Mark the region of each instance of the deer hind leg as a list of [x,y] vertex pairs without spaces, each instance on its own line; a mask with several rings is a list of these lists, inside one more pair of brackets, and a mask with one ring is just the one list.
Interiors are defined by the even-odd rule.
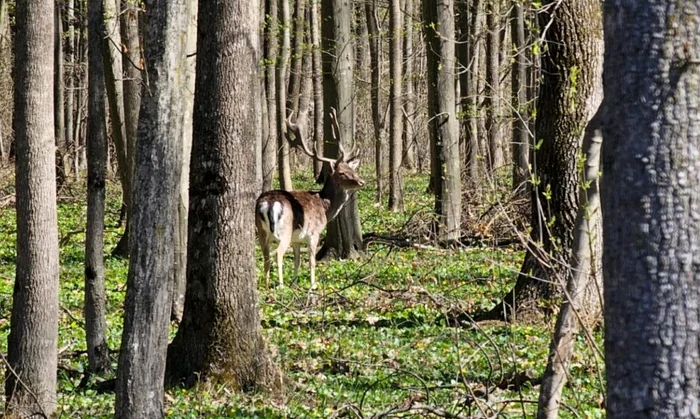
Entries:
[[298,274],[301,260],[301,250],[300,248],[301,244],[299,243],[294,243],[296,244],[292,244],[294,255],[294,275],[295,279],[298,279],[299,275]]
[[311,238],[308,243],[309,251],[310,280],[311,284],[311,289],[316,289],[315,275],[316,259],[316,254],[318,243],[318,239]]
[[276,253],[277,258],[278,276],[280,288],[284,286],[283,277],[283,262],[284,256],[290,244],[290,241],[282,239],[279,243]]

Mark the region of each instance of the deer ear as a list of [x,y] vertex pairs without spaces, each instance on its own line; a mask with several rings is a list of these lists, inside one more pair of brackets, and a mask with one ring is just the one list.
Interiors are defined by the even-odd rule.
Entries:
[[347,163],[350,167],[353,170],[357,170],[357,169],[359,166],[360,162],[358,158],[354,158],[347,162]]

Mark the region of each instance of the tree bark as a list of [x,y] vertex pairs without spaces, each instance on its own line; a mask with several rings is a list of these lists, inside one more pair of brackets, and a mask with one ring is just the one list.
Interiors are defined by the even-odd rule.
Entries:
[[290,54],[290,26],[289,0],[280,0],[279,15],[279,22],[281,29],[281,43],[280,54],[277,58],[276,67],[277,107],[277,150],[278,162],[277,160],[280,188],[284,190],[291,191],[293,187],[291,176],[290,161],[289,156],[290,152],[290,148],[286,138],[286,117],[287,119],[286,98],[287,80],[286,76],[288,63]]
[[366,18],[368,30],[369,44],[371,67],[371,98],[372,118],[375,141],[375,168],[377,183],[377,189],[375,199],[377,203],[381,203],[384,195],[384,177],[383,168],[384,164],[383,141],[383,125],[381,113],[381,59],[380,55],[381,47],[381,37],[376,16],[377,10],[376,0],[370,0],[365,3]]
[[436,228],[438,238],[442,241],[458,240],[460,236],[461,204],[461,188],[459,150],[459,141],[457,133],[455,86],[454,3],[450,1],[424,0],[423,7],[428,69],[428,125],[434,162],[431,166],[432,180],[435,196],[435,212],[438,218]]
[[12,310],[8,340],[7,369],[5,375],[6,415],[13,417],[50,417],[57,408],[56,389],[58,322],[59,259],[56,196],[54,118],[53,108],[54,34],[54,3],[40,0],[29,0],[17,2],[16,13],[14,92],[14,119],[16,154],[16,174],[17,256]]
[[[324,115],[323,92],[323,74],[321,50],[320,28],[318,0],[311,0],[310,11],[311,39],[312,49],[312,66],[314,115],[313,122],[314,126],[313,141],[314,144],[322,154],[324,153],[323,146],[323,127]],[[322,167],[323,163],[315,159],[313,163],[314,171],[314,176],[317,183],[323,183]]]
[[277,154],[277,120],[278,116],[277,105],[277,94],[275,64],[279,57],[278,24],[278,0],[265,0],[267,19],[265,26],[265,86],[267,103],[268,129],[268,136],[262,138],[262,172],[263,180],[262,191],[271,190],[275,173]]
[[101,1],[92,1],[88,3],[89,10],[88,91],[87,162],[88,166],[87,183],[87,216],[85,254],[85,300],[84,309],[89,371],[95,373],[107,372],[111,366],[106,338],[106,315],[105,270],[103,257],[104,251],[104,230],[107,154],[107,130],[106,121],[103,37],[104,32],[103,5]]
[[303,48],[305,29],[305,0],[295,0],[295,9],[292,21],[287,25],[294,28],[289,70],[289,82],[288,86],[286,107],[292,114],[300,109],[299,105],[302,89],[301,91],[303,76]]
[[602,316],[602,304],[591,304],[588,294],[592,290],[597,291],[602,283],[602,242],[599,187],[600,155],[602,139],[599,113],[588,125],[584,139],[583,148],[585,155],[585,165],[579,195],[579,206],[577,214],[572,248],[571,271],[564,286],[566,290],[553,335],[547,365],[541,386],[538,404],[538,419],[558,419],[562,392],[568,377],[569,366],[573,355],[575,341],[581,327],[588,328],[600,320]]
[[603,97],[600,76],[603,50],[601,10],[598,0],[585,0],[557,3],[559,7],[546,7],[541,26],[548,28],[545,37],[547,48],[542,59],[542,84],[537,106],[537,137],[541,143],[533,152],[532,164],[535,181],[532,188],[532,232],[520,274],[513,289],[484,318],[533,319],[554,312],[550,302],[561,290],[554,285],[565,275],[571,253],[578,202],[579,179],[577,166],[580,145],[585,127]]
[[530,135],[528,127],[530,114],[527,97],[527,63],[526,51],[529,47],[525,42],[525,30],[523,6],[519,0],[514,0],[511,7],[511,20],[513,47],[515,54],[511,72],[512,82],[511,82],[513,106],[512,118],[513,122],[513,140],[512,144],[513,166],[513,190],[526,188],[529,177],[529,143]]
[[75,79],[75,29],[75,13],[74,0],[68,0],[66,14],[67,29],[66,52],[66,83],[65,126],[65,134],[64,169],[67,170],[71,164],[71,157],[74,146],[74,127]]
[[[352,6],[347,0],[322,0],[322,17],[323,51],[324,103],[327,109],[336,108],[339,126],[338,141],[343,141],[348,152],[355,143],[354,138],[355,111],[354,106],[354,51],[351,28]],[[319,259],[328,256],[334,256],[342,259],[359,257],[364,251],[357,199],[354,194],[336,218],[327,225],[326,242],[318,254]],[[324,151],[326,156],[338,156],[338,144],[332,134],[330,115],[326,112],[324,116]]]
[[413,44],[414,40],[413,31],[414,20],[413,22],[414,0],[405,0],[404,41],[403,45],[404,61],[404,91],[403,104],[405,115],[403,130],[403,166],[406,170],[415,171],[416,167],[416,131],[414,127],[415,113],[415,98],[413,85],[415,76],[413,63],[414,59]]
[[65,131],[64,68],[63,55],[64,57],[63,40],[63,21],[62,4],[57,2],[54,7],[54,27],[55,31],[54,40],[54,112],[54,127],[56,147],[56,172],[57,188],[60,188],[64,182],[66,177],[66,167],[64,163],[64,158],[66,151]]
[[700,125],[698,118],[700,72],[694,58],[700,56],[700,29],[691,5],[668,1],[630,0],[605,4],[605,43],[604,82],[605,88],[602,196],[604,229],[605,337],[607,392],[606,409],[608,418],[694,418],[698,416],[699,386],[698,310],[700,275],[700,218],[700,159]]
[[395,211],[402,211],[404,206],[403,197],[403,184],[401,170],[403,151],[403,117],[402,94],[402,64],[403,60],[402,53],[402,14],[400,0],[390,0],[389,4],[390,26],[390,54],[389,58],[391,75],[390,76],[390,145],[389,149],[390,159],[389,184],[389,209]]
[[490,173],[504,165],[504,159],[501,141],[501,112],[499,54],[500,50],[500,0],[487,0],[486,7],[486,22],[487,27],[486,46],[486,73],[487,93],[483,103],[486,110],[486,128],[488,139],[487,165]]
[[123,86],[124,126],[128,176],[129,180],[133,178],[135,163],[135,144],[137,135],[142,86],[142,58],[141,43],[139,35],[139,3],[135,0],[121,0],[122,10],[120,16],[121,38],[124,50],[122,62],[124,79]]
[[182,133],[183,121],[182,96],[185,80],[184,70],[186,29],[189,22],[188,0],[155,0],[146,6],[147,27],[144,34],[145,58],[147,65],[148,93],[141,102],[136,149],[136,161],[132,201],[139,204],[132,206],[131,225],[130,263],[124,312],[125,316],[117,376],[115,407],[115,418],[161,418],[163,413],[164,379],[175,262],[174,252],[179,184],[182,165]]

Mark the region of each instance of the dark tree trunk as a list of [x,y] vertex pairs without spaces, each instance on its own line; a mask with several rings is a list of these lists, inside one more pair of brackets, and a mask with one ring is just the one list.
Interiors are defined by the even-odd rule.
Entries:
[[[310,11],[311,39],[312,49],[312,65],[314,116],[314,124],[313,143],[318,148],[319,152],[324,153],[323,146],[323,123],[324,119],[323,90],[323,76],[320,32],[319,5],[318,0],[311,0]],[[318,183],[323,183],[322,164],[319,160],[314,159],[314,177]]]
[[461,189],[459,147],[455,109],[455,73],[454,68],[455,46],[454,5],[452,1],[444,2],[433,0],[425,0],[423,6],[428,68],[428,106],[429,128],[433,161],[431,172],[435,198],[435,212],[438,217],[436,228],[440,241],[458,240],[460,236],[461,202]]
[[279,57],[278,24],[278,0],[265,0],[267,19],[265,26],[265,87],[267,103],[267,117],[268,135],[262,138],[262,172],[263,180],[262,191],[271,190],[275,173],[277,154],[277,120],[278,116],[277,105],[277,94],[275,64]]
[[542,144],[533,152],[532,165],[536,182],[532,188],[532,233],[521,271],[515,286],[493,310],[484,316],[510,319],[538,317],[552,312],[551,300],[560,290],[555,284],[565,277],[571,251],[578,203],[579,172],[577,165],[583,132],[599,103],[602,95],[599,80],[603,53],[601,9],[598,0],[580,0],[576,2],[561,2],[557,8],[545,7],[549,11],[541,16],[543,28],[548,25],[545,40],[548,47],[542,60],[542,83],[538,103],[536,132]]
[[101,1],[92,1],[88,3],[89,11],[89,37],[90,47],[88,51],[88,98],[87,155],[88,159],[87,192],[87,218],[85,252],[85,304],[84,309],[89,371],[95,373],[104,372],[111,368],[106,337],[106,316],[105,271],[103,258],[104,250],[104,229],[107,153],[107,129],[106,122],[104,66],[102,37],[104,33],[103,6]]
[[239,2],[220,0],[199,3],[198,20],[208,25],[198,25],[197,62],[194,120],[194,139],[190,180],[191,196],[187,275],[188,279],[184,316],[176,336],[168,351],[168,381],[194,385],[198,380],[228,384],[231,388],[245,391],[260,388],[276,388],[281,385],[281,374],[270,358],[261,331],[256,284],[254,214],[252,210],[259,188],[256,179],[255,159],[251,159],[260,130],[258,69],[260,54],[258,30],[259,1]]
[[383,125],[381,113],[381,59],[380,55],[381,47],[381,36],[379,31],[376,13],[377,13],[376,0],[368,0],[365,4],[366,18],[368,31],[371,73],[371,85],[370,89],[371,95],[372,118],[375,141],[375,167],[377,186],[377,190],[375,199],[377,203],[381,203],[384,192],[384,179],[383,168],[384,164],[383,143],[382,135],[383,133]]
[[700,161],[697,157],[700,144],[698,83],[700,79],[696,57],[700,56],[700,28],[691,5],[669,1],[630,1],[605,3],[605,87],[602,195],[604,228],[605,340],[607,390],[606,409],[608,418],[696,418],[698,414],[699,384],[698,311],[700,276],[700,217]]
[[133,202],[130,225],[132,237],[130,248],[130,262],[124,311],[125,315],[117,376],[115,417],[120,418],[161,418],[163,413],[164,379],[175,262],[174,251],[180,176],[182,165],[182,128],[183,124],[182,93],[185,81],[184,67],[186,46],[184,41],[189,17],[189,0],[156,0],[146,5],[147,24],[144,39],[149,94],[143,97],[139,118],[136,151]]
[[56,203],[55,150],[53,101],[54,41],[54,2],[35,0],[17,2],[16,15],[14,90],[14,126],[16,150],[16,193],[17,241],[16,274],[13,292],[13,301],[8,342],[7,369],[5,374],[6,416],[11,417],[51,417],[57,408],[56,388],[58,329],[59,252]]
[[403,140],[402,136],[403,132],[402,82],[402,14],[400,0],[390,0],[389,6],[390,20],[390,54],[389,58],[391,75],[390,80],[390,145],[389,149],[390,159],[389,184],[389,209],[395,211],[402,211],[404,206],[403,197],[403,184],[401,172]]
[[525,44],[525,27],[523,7],[519,0],[515,0],[512,5],[511,20],[513,47],[515,55],[511,72],[512,80],[511,84],[512,90],[513,111],[512,115],[513,123],[513,140],[512,144],[513,166],[513,189],[526,188],[529,177],[529,134],[528,125],[530,117],[530,112],[527,99],[527,73],[526,50],[529,46]]
[[[322,17],[323,51],[324,103],[328,109],[335,108],[338,114],[338,121],[340,129],[338,141],[342,140],[348,153],[354,143],[354,127],[355,121],[354,98],[354,51],[351,28],[352,6],[347,0],[322,0]],[[328,224],[326,241],[319,253],[319,258],[334,256],[342,259],[359,257],[364,251],[357,199],[354,194],[338,216]],[[338,154],[338,143],[333,139],[330,116],[327,112],[324,116],[324,149],[326,156],[334,156]]]

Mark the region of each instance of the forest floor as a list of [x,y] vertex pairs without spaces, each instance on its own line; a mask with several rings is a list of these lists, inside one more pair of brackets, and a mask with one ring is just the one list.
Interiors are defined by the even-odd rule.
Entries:
[[[203,390],[168,389],[166,397],[166,417],[175,418],[255,417],[260,418],[317,418],[452,417],[457,418],[534,417],[539,389],[538,381],[545,368],[553,321],[546,324],[466,323],[455,326],[450,320],[456,314],[472,314],[491,308],[513,284],[524,254],[517,243],[490,246],[484,243],[449,249],[434,246],[422,236],[432,212],[432,198],[426,194],[427,176],[407,175],[405,192],[406,212],[392,213],[374,205],[373,181],[359,193],[362,227],[369,237],[366,257],[352,261],[320,262],[317,271],[319,287],[312,300],[308,299],[309,276],[307,255],[303,255],[299,281],[287,287],[266,289],[259,280],[263,329],[289,382],[284,400],[273,401],[264,394],[240,395],[223,388]],[[59,418],[112,418],[115,394],[98,392],[94,380],[83,381],[87,362],[83,324],[84,247],[86,210],[82,184],[64,188],[59,195],[60,261]],[[603,418],[603,363],[596,350],[579,337],[562,403],[562,417]],[[0,185],[0,351],[6,355],[14,275],[16,229],[11,187]],[[108,342],[113,351],[114,369],[122,330],[123,305],[128,262],[107,256]],[[119,193],[116,185],[109,186],[105,255],[115,246],[124,228],[119,226]],[[495,206],[487,203],[471,210],[472,230],[484,232],[495,224],[481,221]],[[286,282],[292,279],[292,252],[288,252],[285,264]],[[316,188],[309,178],[295,178],[296,188]],[[602,331],[592,333],[597,346],[602,347]],[[258,250],[258,275],[262,279],[262,261]]]

